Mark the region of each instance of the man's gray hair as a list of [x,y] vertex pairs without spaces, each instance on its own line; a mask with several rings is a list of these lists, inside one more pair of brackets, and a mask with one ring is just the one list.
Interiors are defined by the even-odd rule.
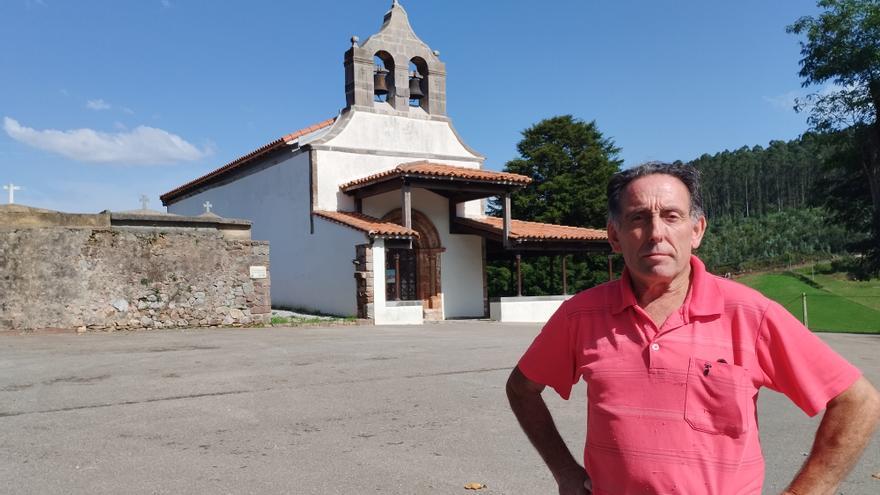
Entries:
[[688,189],[690,197],[690,215],[695,221],[704,215],[700,187],[700,173],[696,167],[680,163],[667,163],[656,161],[651,161],[614,174],[610,180],[607,189],[608,213],[608,219],[615,224],[619,223],[621,211],[621,196],[628,185],[636,179],[655,174],[663,174],[672,176],[680,180]]

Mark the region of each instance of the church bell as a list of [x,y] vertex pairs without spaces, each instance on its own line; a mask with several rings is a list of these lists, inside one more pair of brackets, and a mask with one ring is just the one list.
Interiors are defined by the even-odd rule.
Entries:
[[409,83],[409,93],[410,99],[420,100],[425,96],[421,89],[421,84],[422,76],[417,72],[413,72],[410,78]]
[[388,89],[386,79],[386,77],[389,71],[384,68],[380,67],[375,70],[374,76],[374,94],[378,96],[388,95]]

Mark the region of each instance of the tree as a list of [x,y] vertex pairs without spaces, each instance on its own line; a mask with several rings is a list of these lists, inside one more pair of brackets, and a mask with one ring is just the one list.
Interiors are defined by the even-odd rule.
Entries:
[[[520,157],[510,161],[504,166],[504,171],[529,176],[533,180],[527,187],[514,193],[511,198],[511,216],[516,219],[584,227],[604,228],[607,214],[606,188],[610,177],[619,170],[622,162],[618,157],[620,150],[599,131],[594,121],[587,123],[570,115],[564,115],[543,120],[522,132],[523,138],[517,145]],[[562,294],[561,261],[557,257],[537,256],[522,261],[523,293],[530,295]],[[571,257],[567,267],[569,290],[573,292],[607,281],[607,261],[604,256],[598,257],[578,254]],[[515,294],[515,283],[509,260],[489,259],[488,271],[490,297]],[[489,206],[490,214],[501,215],[501,206],[498,201],[492,201]]]
[[[620,170],[622,162],[618,157],[620,150],[598,130],[595,121],[587,123],[570,115],[564,115],[543,120],[522,132],[524,138],[516,145],[521,157],[510,161],[504,167],[505,171],[531,177],[533,181],[524,189],[516,192],[511,199],[513,217],[518,219],[585,227],[600,228],[604,227],[607,212],[606,199],[606,188],[611,175]],[[500,213],[500,205],[494,201],[489,207],[494,214]]]
[[806,41],[801,43],[801,75],[804,87],[832,82],[836,85],[836,89],[811,95],[806,99],[798,102],[797,109],[810,111],[809,121],[812,127],[819,131],[851,129],[858,151],[859,164],[870,193],[872,209],[871,232],[873,241],[867,254],[874,272],[880,274],[880,122],[877,117],[880,106],[880,0],[819,0],[818,5],[826,10],[817,17],[805,16],[786,28],[789,33],[806,34]]

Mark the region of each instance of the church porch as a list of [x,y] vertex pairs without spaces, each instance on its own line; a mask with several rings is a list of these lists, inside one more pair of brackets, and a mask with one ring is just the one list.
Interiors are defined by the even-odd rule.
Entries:
[[[493,298],[489,301],[489,318],[504,322],[545,322],[565,300],[571,297],[568,290],[567,263],[569,254],[580,253],[609,254],[609,279],[612,278],[610,250],[606,232],[602,230],[491,217],[477,219],[457,217],[453,222],[453,231],[483,236],[486,240],[486,251],[496,259],[500,258],[510,260],[516,277],[517,296]],[[523,296],[521,265],[522,260],[531,256],[556,256],[561,259],[562,294],[542,296]],[[505,207],[505,212],[509,211],[509,202]]]
[[389,301],[422,300],[425,318],[431,320],[461,317],[485,317],[487,313],[483,237],[476,235],[458,233],[452,229],[454,219],[460,215],[480,215],[483,211],[483,198],[508,194],[531,180],[524,176],[423,161],[403,164],[392,169],[351,181],[340,186],[340,192],[352,198],[356,211],[386,222],[392,222],[415,231],[419,234],[408,246],[397,245],[385,248],[386,294]]

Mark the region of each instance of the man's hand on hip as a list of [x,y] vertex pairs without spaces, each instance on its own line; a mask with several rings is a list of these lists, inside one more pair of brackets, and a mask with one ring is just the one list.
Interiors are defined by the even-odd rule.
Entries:
[[559,495],[588,495],[592,493],[591,489],[592,485],[590,480],[585,470],[582,468],[579,470],[569,470],[562,474],[558,479]]

